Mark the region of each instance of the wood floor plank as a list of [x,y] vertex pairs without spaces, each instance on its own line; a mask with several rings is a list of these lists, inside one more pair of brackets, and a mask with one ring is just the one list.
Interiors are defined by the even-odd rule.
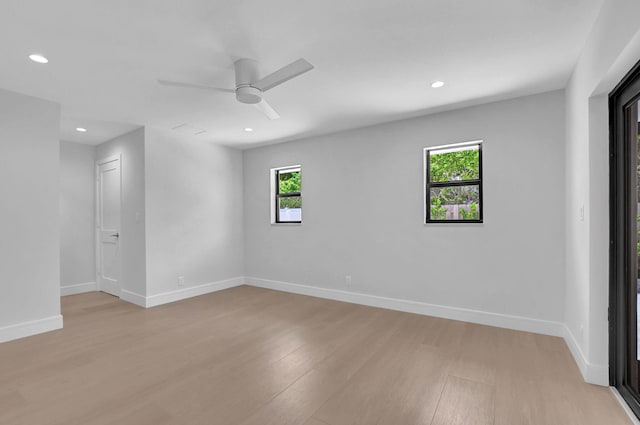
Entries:
[[488,347],[482,349],[476,348],[465,350],[457,353],[457,357],[450,370],[450,374],[457,377],[466,379],[491,385],[495,385],[497,363],[497,359],[495,351],[495,347]]
[[303,425],[331,425],[319,420],[312,417],[308,419]]
[[252,416],[242,423],[242,425],[296,425],[305,423],[322,404],[344,384],[346,379],[313,370],[294,383],[261,408],[256,411]]
[[499,425],[552,425],[561,424],[600,425],[626,425],[630,423],[608,389],[585,384],[564,342],[558,338],[344,303],[244,286],[148,309],[141,308],[101,293],[80,294],[62,298],[65,329],[0,344],[0,424],[14,425],[146,425],[150,424],[211,425],[297,424],[316,425],[422,425],[492,423]]
[[492,425],[494,422],[494,388],[493,386],[452,376],[449,376],[440,400],[431,425]]
[[429,425],[436,410],[440,396],[446,382],[448,366],[450,359],[449,354],[446,350],[427,347],[418,347],[404,362],[400,377],[390,389],[385,406],[381,411],[376,425],[394,425],[400,423],[404,424]]
[[427,322],[420,316],[408,315],[406,319],[392,330],[393,334],[387,340],[349,381],[347,385],[333,396],[314,414],[314,418],[333,425],[381,423],[386,424],[403,423],[428,424],[431,419],[447,375],[447,365],[450,357],[448,351],[435,347],[425,346],[421,344]]
[[424,344],[455,349],[459,348],[462,344],[470,324],[463,322],[431,317],[429,330],[425,335],[423,342]]

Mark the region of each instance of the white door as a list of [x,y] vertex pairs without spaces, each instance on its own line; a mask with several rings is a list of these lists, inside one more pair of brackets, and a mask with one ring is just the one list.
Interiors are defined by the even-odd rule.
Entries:
[[120,157],[113,157],[97,161],[97,188],[96,192],[97,208],[97,230],[96,234],[97,246],[97,281],[99,290],[120,297],[120,254],[119,250],[120,230],[121,184]]

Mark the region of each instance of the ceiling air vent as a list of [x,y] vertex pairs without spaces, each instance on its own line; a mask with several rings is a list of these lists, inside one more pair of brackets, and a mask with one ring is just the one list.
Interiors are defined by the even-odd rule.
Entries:
[[179,134],[192,136],[199,135],[206,133],[207,130],[190,125],[186,123],[175,126],[175,127],[172,128],[173,131]]

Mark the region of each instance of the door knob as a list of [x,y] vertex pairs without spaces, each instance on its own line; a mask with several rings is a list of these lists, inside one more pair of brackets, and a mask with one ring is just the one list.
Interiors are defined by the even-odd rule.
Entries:
[[119,238],[119,233],[114,234],[110,235],[112,237]]

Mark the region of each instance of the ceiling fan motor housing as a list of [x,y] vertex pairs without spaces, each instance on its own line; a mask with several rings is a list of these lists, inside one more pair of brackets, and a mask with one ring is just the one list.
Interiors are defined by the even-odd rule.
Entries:
[[249,85],[242,86],[238,86],[236,89],[236,97],[238,101],[247,104],[254,104],[259,103],[262,99],[262,93],[259,89]]
[[256,61],[251,59],[239,59],[234,63],[236,82],[236,97],[238,101],[247,104],[254,104],[259,103],[262,99],[261,91],[252,85],[252,83],[258,80],[258,65]]

